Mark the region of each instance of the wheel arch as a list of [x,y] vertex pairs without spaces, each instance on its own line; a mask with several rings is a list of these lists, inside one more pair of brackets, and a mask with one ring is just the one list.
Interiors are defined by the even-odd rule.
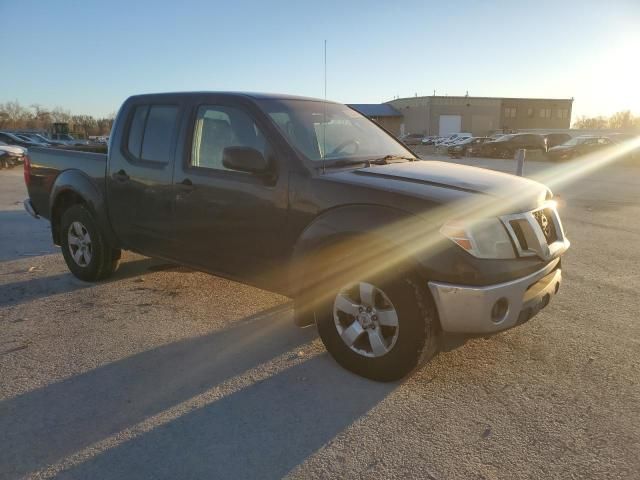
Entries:
[[51,189],[49,200],[52,235],[54,244],[60,245],[60,221],[65,210],[73,205],[81,204],[94,216],[98,224],[112,245],[116,246],[118,242],[112,230],[106,214],[107,210],[104,193],[98,188],[90,177],[80,170],[73,169],[62,172],[56,179]]
[[[365,251],[380,252],[383,256],[385,251],[394,251],[402,246],[393,235],[393,226],[412,217],[412,214],[396,208],[370,204],[351,204],[330,209],[319,214],[301,233],[294,247],[289,272],[288,293],[295,299],[295,324],[306,325],[312,323],[308,305],[313,304],[318,296],[317,288],[325,279],[319,271],[325,272],[328,264],[336,262],[338,258],[347,259],[359,266],[358,258],[351,258],[348,252]],[[421,274],[420,263],[412,255],[408,255],[397,264],[388,266],[396,270],[410,270],[414,273]],[[340,277],[344,272],[329,272],[326,276],[330,282],[332,273]],[[363,263],[369,256],[363,254]]]
[[346,238],[378,236],[386,238],[390,242],[395,243],[395,239],[389,237],[389,227],[395,223],[405,220],[413,216],[412,214],[397,208],[372,204],[351,204],[334,207],[326,210],[317,215],[304,229],[298,237],[293,250],[293,257],[295,258]]

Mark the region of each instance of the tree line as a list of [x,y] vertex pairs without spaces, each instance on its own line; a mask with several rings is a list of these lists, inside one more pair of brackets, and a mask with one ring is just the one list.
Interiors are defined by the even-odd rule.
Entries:
[[70,131],[85,137],[109,135],[115,114],[111,114],[105,117],[99,118],[89,115],[72,114],[71,112],[60,107],[49,109],[37,104],[26,107],[15,101],[11,101],[4,103],[0,103],[0,130],[41,130],[49,132],[53,123],[68,123]]
[[[15,100],[0,104],[0,129],[19,130],[39,130],[50,131],[52,123],[68,123],[71,132],[80,133],[85,137],[106,135],[110,133],[115,113],[99,118],[89,115],[73,114],[69,111],[59,107],[48,109],[38,104],[34,104],[29,107],[25,107]],[[635,116],[628,110],[615,113],[609,117],[601,116],[591,117],[581,116],[573,123],[573,128],[584,129],[640,129],[640,116]]]
[[640,129],[640,116],[635,116],[628,110],[615,113],[609,117],[602,116],[592,117],[581,116],[573,123],[573,128],[584,129]]

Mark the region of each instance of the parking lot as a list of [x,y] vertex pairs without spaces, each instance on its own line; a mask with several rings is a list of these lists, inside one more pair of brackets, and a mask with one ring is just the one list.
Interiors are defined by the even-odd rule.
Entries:
[[[637,478],[640,463],[640,324],[638,320],[640,281],[640,167],[610,165],[554,192],[560,197],[560,212],[572,246],[563,260],[563,286],[558,297],[530,323],[487,339],[475,339],[442,353],[402,382],[385,384],[368,381],[343,370],[327,355],[313,328],[294,328],[289,299],[241,284],[127,253],[119,271],[109,282],[88,285],[69,274],[59,250],[51,244],[48,223],[27,216],[21,203],[26,194],[20,168],[0,173],[0,478],[282,478],[426,478],[430,479]],[[504,171],[515,171],[514,161],[469,158],[458,161]],[[550,167],[546,162],[528,162],[524,174],[533,174]]]

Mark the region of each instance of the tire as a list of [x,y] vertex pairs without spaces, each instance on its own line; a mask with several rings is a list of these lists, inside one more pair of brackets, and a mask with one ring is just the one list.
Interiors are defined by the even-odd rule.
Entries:
[[[439,344],[439,330],[437,316],[431,297],[418,281],[408,275],[397,279],[375,278],[356,283],[353,289],[337,291],[315,313],[316,321],[319,334],[326,348],[336,361],[344,368],[359,375],[373,380],[386,382],[401,379],[423,362],[433,357],[437,352]],[[347,330],[360,323],[357,318],[335,308],[338,295],[349,297],[357,303],[363,304],[363,298],[356,298],[363,284],[375,286],[383,295],[377,294],[373,312],[388,312],[389,303],[397,314],[397,328],[377,325],[372,329],[369,325],[358,337],[352,346],[348,346],[342,336],[349,337]],[[376,330],[378,336],[383,338],[387,351],[380,356],[374,353],[370,335],[376,335]],[[342,329],[342,335],[339,331],[338,323]]]
[[65,210],[61,217],[60,230],[62,253],[69,269],[76,277],[82,280],[92,282],[108,278],[117,268],[120,257],[120,250],[112,247],[99,227],[94,217],[84,205],[76,204]]

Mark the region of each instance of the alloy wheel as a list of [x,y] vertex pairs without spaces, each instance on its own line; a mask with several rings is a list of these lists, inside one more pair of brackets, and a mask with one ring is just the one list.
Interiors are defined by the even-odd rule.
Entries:
[[67,237],[69,251],[76,264],[82,267],[88,266],[91,261],[93,252],[91,238],[87,229],[80,221],[74,221],[69,227]]
[[383,290],[370,283],[359,282],[342,289],[335,298],[333,310],[334,322],[339,335],[345,344],[353,351],[365,357],[380,357],[391,351],[398,339],[399,327],[398,315],[396,309]]

